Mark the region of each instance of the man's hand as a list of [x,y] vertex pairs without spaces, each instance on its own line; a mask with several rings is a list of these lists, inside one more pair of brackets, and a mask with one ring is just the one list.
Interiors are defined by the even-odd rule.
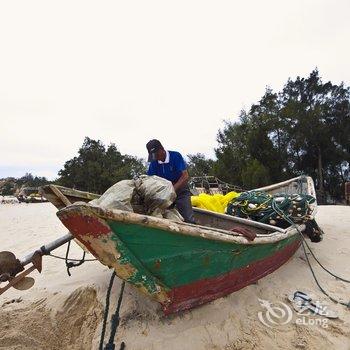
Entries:
[[189,175],[187,170],[184,170],[182,173],[182,174],[178,181],[173,185],[175,192],[176,192],[180,189],[186,185],[189,179]]
[[231,229],[230,231],[241,234],[242,235],[250,241],[253,241],[256,237],[256,233],[246,228],[236,226],[232,228]]

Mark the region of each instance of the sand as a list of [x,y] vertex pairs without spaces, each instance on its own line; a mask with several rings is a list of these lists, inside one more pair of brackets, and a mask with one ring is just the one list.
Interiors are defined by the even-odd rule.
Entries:
[[[162,316],[156,304],[142,296],[130,286],[126,285],[121,311],[121,323],[115,339],[117,350],[122,340],[126,345],[126,349],[226,349],[350,349],[350,309],[330,302],[319,290],[313,280],[305,259],[303,251],[299,249],[293,258],[278,270],[256,283],[230,295],[189,311],[167,317]],[[105,296],[111,273],[107,268],[97,262],[88,262],[72,271],[72,277],[67,276],[64,261],[45,256],[42,274],[36,272],[31,275],[37,279],[34,287],[27,291],[10,290],[0,297],[0,349],[97,349],[99,344]],[[55,215],[56,210],[50,203],[34,204],[0,205],[0,250],[10,250],[19,257],[67,232]],[[324,240],[320,243],[310,243],[315,253],[325,265],[344,277],[350,279],[350,206],[320,206],[316,219],[325,232]],[[258,299],[268,300],[275,305],[282,302],[290,306],[286,298],[294,290],[303,290],[338,312],[340,319],[322,321],[320,317],[308,316],[302,318],[294,312],[290,323],[265,326],[259,319],[259,314],[265,316],[264,309]],[[335,279],[316,268],[320,281],[331,294],[349,302],[350,296],[350,285]],[[117,278],[113,287],[111,310],[114,311],[121,284]],[[73,243],[71,251],[71,257],[81,258],[81,248]],[[54,254],[64,256],[66,248],[59,248]],[[109,335],[108,327],[106,339]]]

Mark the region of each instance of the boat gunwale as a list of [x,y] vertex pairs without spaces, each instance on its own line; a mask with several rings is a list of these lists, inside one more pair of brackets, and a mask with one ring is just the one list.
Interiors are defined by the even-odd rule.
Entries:
[[[249,240],[241,234],[222,229],[213,229],[207,226],[203,226],[181,222],[176,222],[166,219],[115,209],[105,209],[83,202],[77,202],[58,211],[56,215],[60,218],[67,215],[72,216],[72,214],[81,214],[89,216],[95,216],[100,219],[117,221],[123,223],[135,224],[141,226],[155,228],[189,236],[200,237],[206,239],[224,242],[247,245],[267,244],[277,242],[298,234],[298,230],[302,232],[305,230],[305,224],[299,225],[296,228],[290,227],[281,232],[276,231],[269,234],[257,234],[256,238],[252,241]],[[248,227],[253,221],[244,219]]]
[[[285,233],[287,229],[279,228],[281,227],[271,225],[248,219],[222,213],[216,212],[211,211],[206,209],[195,207],[193,207],[194,212],[196,212],[210,215],[219,218],[227,219],[234,222],[250,226],[252,226],[259,229],[267,231],[272,231],[272,233],[271,234],[267,234],[269,237],[273,232],[278,232]],[[196,225],[199,226],[201,225]],[[206,227],[208,226],[203,226]]]

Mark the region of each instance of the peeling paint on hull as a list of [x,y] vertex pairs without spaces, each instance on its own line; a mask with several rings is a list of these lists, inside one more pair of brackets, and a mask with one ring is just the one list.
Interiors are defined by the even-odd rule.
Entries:
[[171,290],[170,294],[171,303],[162,307],[165,314],[169,314],[192,308],[224,296],[241,289],[278,269],[282,265],[287,262],[300,246],[300,241],[296,240],[291,244],[287,246],[282,250],[271,256],[253,263],[245,267],[235,270],[224,275],[209,279],[200,280],[185,286],[177,287]]

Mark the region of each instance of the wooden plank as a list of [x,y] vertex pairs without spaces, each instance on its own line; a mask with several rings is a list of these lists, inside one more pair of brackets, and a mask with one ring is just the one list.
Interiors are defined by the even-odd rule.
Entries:
[[76,190],[60,186],[55,186],[61,193],[68,197],[74,197],[84,199],[89,201],[100,197],[100,195],[92,193]]
[[60,199],[65,206],[67,206],[71,204],[72,204],[68,199],[67,197],[63,195],[59,189],[54,185],[50,185],[50,188],[55,195]]

